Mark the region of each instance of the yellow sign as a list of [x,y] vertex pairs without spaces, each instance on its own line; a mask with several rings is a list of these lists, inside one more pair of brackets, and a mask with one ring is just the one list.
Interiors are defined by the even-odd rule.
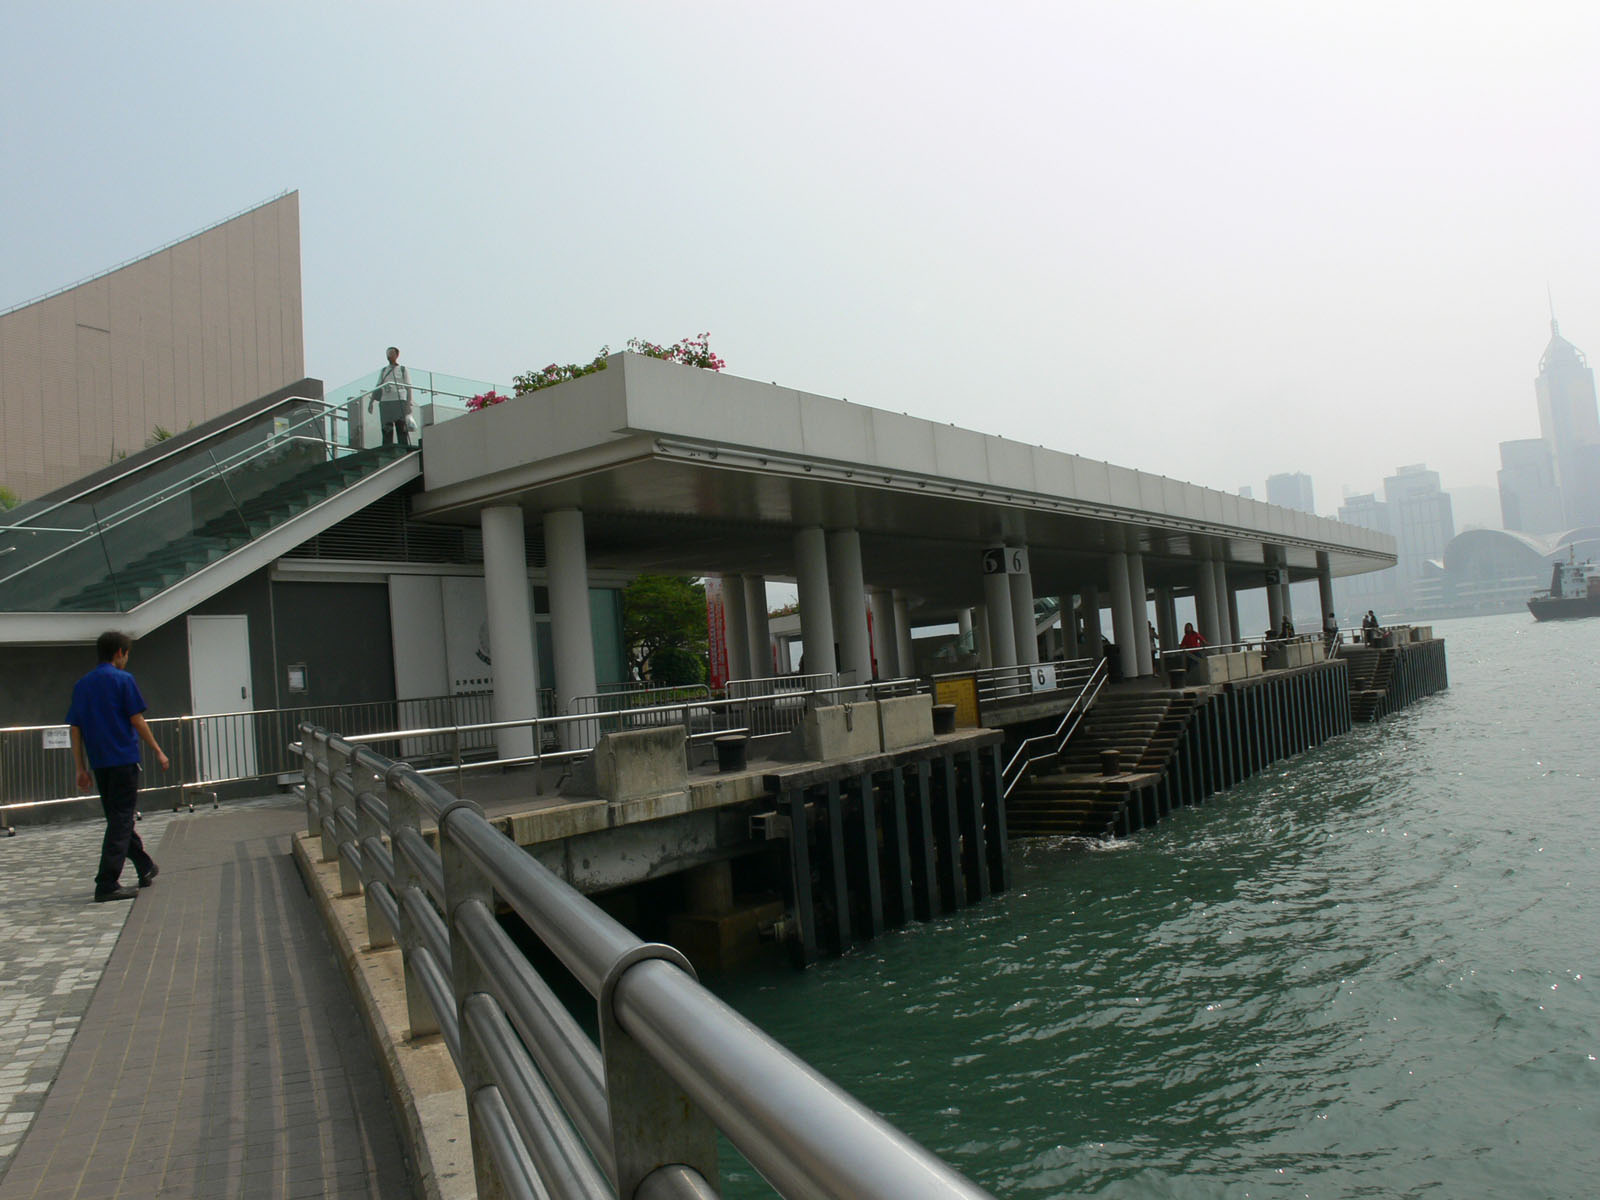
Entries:
[[955,722],[957,728],[975,728],[979,726],[978,696],[978,684],[975,676],[936,680],[934,686],[934,704],[950,704],[956,707]]

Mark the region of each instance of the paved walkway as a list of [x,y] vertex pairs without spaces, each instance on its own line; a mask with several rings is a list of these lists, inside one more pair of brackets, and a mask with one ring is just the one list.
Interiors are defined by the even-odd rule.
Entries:
[[125,1197],[390,1197],[411,1195],[405,1159],[367,1036],[287,849],[289,834],[303,823],[303,809],[285,797],[186,814],[150,814],[139,828],[163,870],[155,885],[130,903],[95,905],[90,899],[101,828],[92,824],[26,829],[0,843],[6,889],[0,913],[0,1200]]

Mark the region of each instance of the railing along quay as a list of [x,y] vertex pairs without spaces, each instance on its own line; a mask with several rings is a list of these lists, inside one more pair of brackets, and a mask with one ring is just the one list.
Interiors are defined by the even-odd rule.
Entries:
[[[337,861],[344,895],[364,894],[371,946],[400,946],[412,1036],[438,1032],[449,1049],[466,1092],[480,1195],[667,1198],[718,1196],[717,1131],[784,1197],[951,1200],[989,1195],[765,1035],[700,985],[686,959],[672,947],[642,941],[496,830],[478,809],[407,766],[308,723],[299,731],[309,832],[320,839],[322,861]],[[588,1037],[495,918],[496,901],[507,905],[597,1002],[599,1046]],[[423,838],[424,824],[437,828],[437,852]]]

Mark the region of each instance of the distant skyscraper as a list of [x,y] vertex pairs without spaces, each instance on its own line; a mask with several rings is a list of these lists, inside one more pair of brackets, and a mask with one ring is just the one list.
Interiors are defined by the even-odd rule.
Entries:
[[1310,513],[1315,513],[1312,479],[1309,475],[1297,472],[1272,475],[1266,479],[1266,491],[1268,503]]
[[1238,491],[1238,495],[1242,498],[1249,499],[1253,499],[1253,488],[1249,485],[1241,485]]
[[1348,496],[1338,512],[1341,521],[1393,534],[1397,543],[1396,568],[1336,582],[1336,594],[1347,609],[1371,607],[1381,612],[1425,610],[1436,597],[1442,573],[1437,563],[1455,532],[1451,498],[1440,487],[1440,475],[1419,464],[1402,467],[1384,481],[1384,500],[1371,493]]
[[1594,375],[1583,354],[1560,334],[1557,322],[1551,319],[1552,337],[1541,359],[1535,384],[1543,455],[1530,440],[1503,443],[1500,477],[1503,515],[1508,528],[1531,533],[1547,533],[1585,525],[1600,524],[1600,409],[1597,405]]
[[1556,483],[1554,461],[1548,444],[1540,438],[1500,442],[1501,468],[1497,474],[1502,518],[1504,529],[1533,534],[1544,534],[1562,529],[1565,524],[1560,491]]

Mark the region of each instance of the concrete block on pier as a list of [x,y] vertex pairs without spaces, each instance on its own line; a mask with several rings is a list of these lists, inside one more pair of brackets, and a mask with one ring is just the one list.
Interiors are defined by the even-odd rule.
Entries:
[[684,727],[677,725],[605,734],[593,754],[597,790],[600,797],[613,802],[685,789],[687,782]]
[[1254,651],[1238,651],[1227,656],[1232,660],[1229,667],[1231,679],[1237,680],[1262,674],[1264,667],[1262,655]]
[[[878,702],[866,701],[813,709],[805,715],[801,725],[801,739],[806,758],[819,761],[828,761],[877,753],[881,749]],[[931,732],[931,708],[929,719]]]
[[1198,658],[1188,671],[1187,682],[1192,685],[1213,685],[1228,682],[1228,655],[1209,655]]
[[933,727],[932,718],[933,696],[926,694],[891,698],[878,701],[881,749],[891,751],[907,746],[925,743],[933,740]]

